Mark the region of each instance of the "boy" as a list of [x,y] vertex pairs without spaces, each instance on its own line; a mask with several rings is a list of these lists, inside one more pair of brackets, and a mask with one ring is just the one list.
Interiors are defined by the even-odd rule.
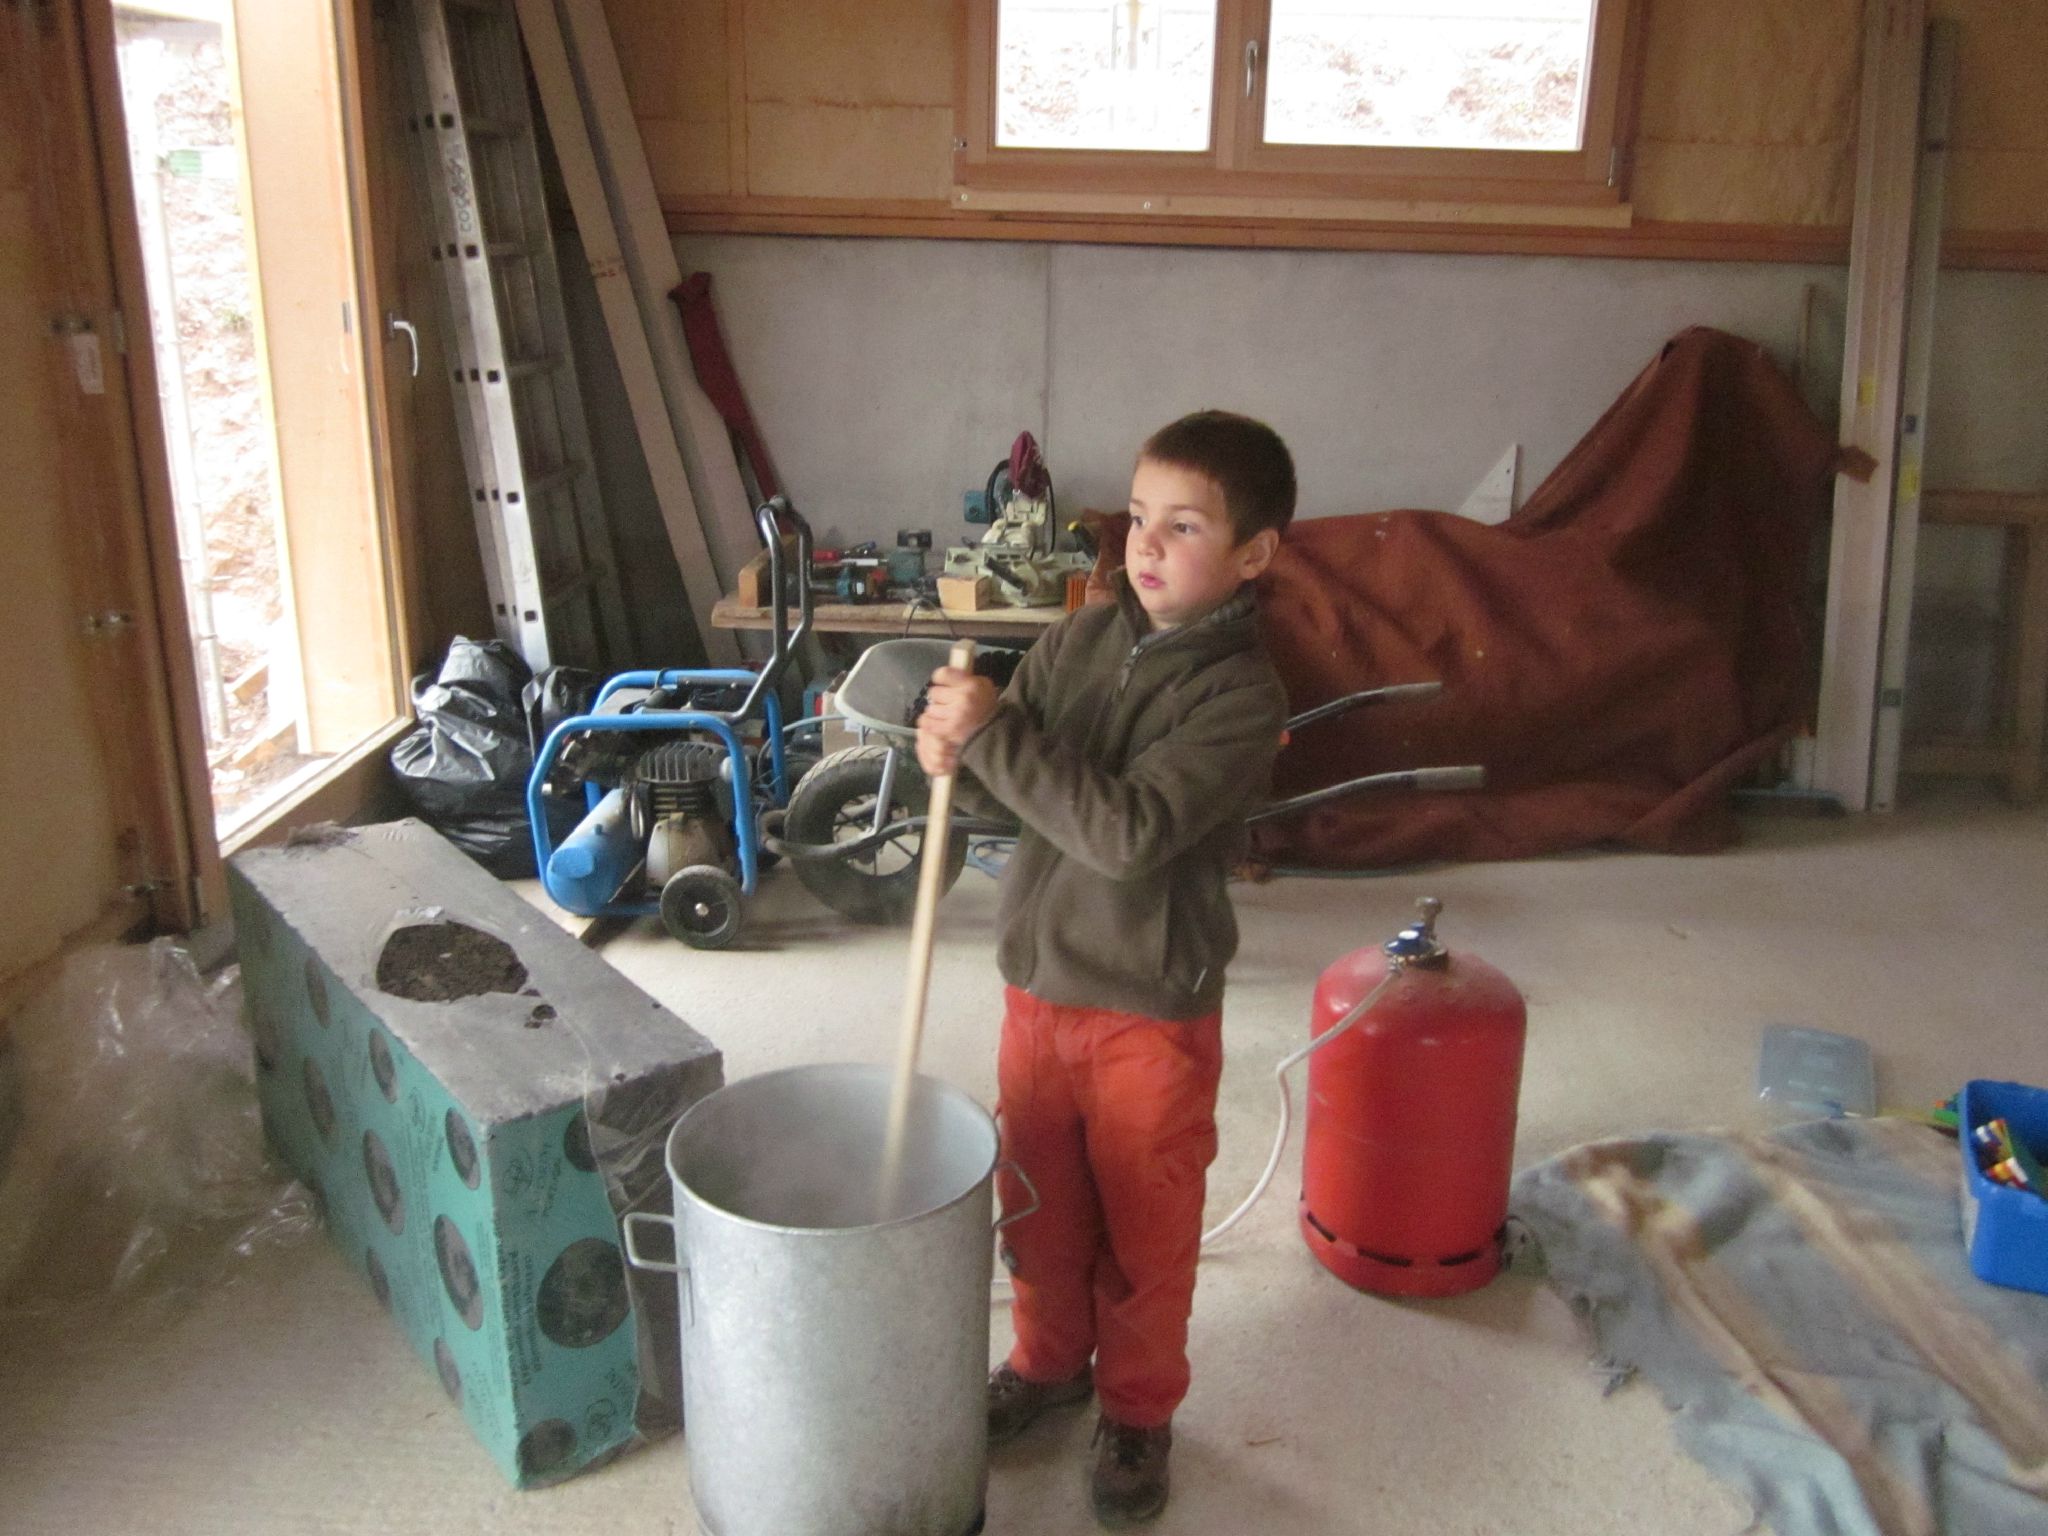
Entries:
[[[1242,842],[1242,816],[1265,798],[1286,715],[1285,693],[1260,645],[1250,583],[1266,568],[1293,513],[1297,486],[1287,447],[1268,426],[1241,416],[1207,410],[1171,423],[1145,442],[1134,469],[1125,569],[1114,578],[1115,601],[1077,610],[1034,645],[1000,700],[990,682],[947,667],[935,674],[917,736],[920,764],[933,775],[959,770],[962,799],[999,801],[1023,822],[1000,892],[999,967],[1008,985],[997,1072],[1004,1153],[1031,1180],[1040,1207],[1006,1229],[1004,1258],[1015,1279],[1015,1349],[989,1380],[990,1443],[1011,1438],[1046,1409],[1100,1395],[1092,1494],[1097,1517],[1114,1526],[1152,1519],[1167,1502],[1171,1418],[1190,1382],[1185,1347],[1215,1128],[1224,972],[1238,942],[1225,882]],[[1006,1176],[1005,1206],[1022,1209],[1029,1198]]]

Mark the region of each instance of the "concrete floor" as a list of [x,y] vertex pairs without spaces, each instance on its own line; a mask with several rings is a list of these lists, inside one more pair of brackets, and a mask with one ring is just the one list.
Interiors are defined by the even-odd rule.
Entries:
[[[1607,855],[1240,889],[1245,950],[1233,974],[1213,1215],[1234,1205],[1262,1165],[1274,1124],[1271,1065],[1300,1039],[1315,974],[1342,951],[1388,936],[1423,892],[1445,900],[1444,934],[1503,968],[1528,994],[1531,1021],[1518,1158],[1533,1163],[1581,1140],[1649,1130],[1761,1123],[1752,1082],[1760,1027],[1776,1020],[1841,1030],[1873,1043],[1886,1103],[1923,1106],[1973,1075],[2048,1081],[2048,817],[1958,793],[1881,821],[1753,821],[1745,846],[1707,859]],[[1665,1411],[1641,1385],[1604,1397],[1567,1310],[1538,1285],[1514,1276],[1453,1302],[1395,1303],[1350,1292],[1314,1265],[1293,1233],[1289,1170],[1276,1192],[1204,1266],[1193,1327],[1194,1392],[1179,1417],[1175,1495],[1160,1532],[1435,1532],[1560,1536],[1734,1536],[1750,1524],[1743,1504],[1674,1451]],[[229,1284],[180,1317],[109,1325],[93,1315],[0,1340],[0,1528],[10,1532],[692,1533],[685,1446],[672,1440],[548,1492],[510,1492],[364,1288],[320,1242],[242,1263]],[[803,1060],[888,1059],[900,1005],[903,934],[838,925],[785,874],[770,879],[742,949],[705,956],[636,930],[607,949],[611,961],[721,1044],[731,1078]],[[993,1092],[992,884],[970,871],[943,909],[925,1065],[987,1100]],[[1089,1419],[1078,1415],[1036,1429],[994,1465],[988,1530],[1018,1536],[1090,1530],[1084,1486]]]

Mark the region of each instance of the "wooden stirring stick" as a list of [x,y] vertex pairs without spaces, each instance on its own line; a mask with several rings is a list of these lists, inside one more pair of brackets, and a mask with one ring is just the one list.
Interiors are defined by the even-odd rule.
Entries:
[[[926,823],[920,845],[918,886],[912,924],[904,1010],[887,1124],[879,1205],[881,1220],[892,1218],[900,1189],[907,1124],[927,1006],[937,904],[943,891],[955,777],[949,772],[931,780]],[[953,669],[972,671],[975,642],[963,639],[954,644],[948,663]]]

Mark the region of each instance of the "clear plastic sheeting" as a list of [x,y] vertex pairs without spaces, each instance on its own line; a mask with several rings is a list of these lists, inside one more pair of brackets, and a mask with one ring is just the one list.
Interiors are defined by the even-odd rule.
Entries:
[[0,1314],[106,1302],[161,1303],[192,1295],[224,1278],[238,1261],[269,1247],[298,1241],[320,1225],[314,1198],[267,1156],[253,1083],[253,1050],[241,1018],[238,968],[201,978],[183,946],[163,938],[147,945],[92,947],[69,957],[59,977],[0,1032]]

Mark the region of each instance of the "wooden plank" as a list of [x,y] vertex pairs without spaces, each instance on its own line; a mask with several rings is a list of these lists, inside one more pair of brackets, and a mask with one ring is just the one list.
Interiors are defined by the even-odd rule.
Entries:
[[[1509,226],[1186,217],[1163,220],[1115,215],[1028,215],[957,209],[939,201],[808,198],[735,198],[671,196],[662,201],[671,234],[793,234],[849,237],[1022,241],[1169,246],[1552,255],[1591,258],[1739,261],[1839,265],[1847,258],[1848,236],[1845,228],[1637,223],[1623,230],[1534,224]],[[2048,270],[2048,237],[2037,245],[1948,246],[1944,265]]]
[[1878,703],[1871,786],[1871,808],[1887,812],[1895,807],[1904,717],[1908,656],[1916,577],[1927,417],[1935,340],[1935,317],[1949,137],[1955,92],[1959,26],[1950,19],[1929,24],[1923,75],[1912,225],[1891,544],[1880,654]]
[[1867,0],[1855,208],[1852,229],[1840,430],[1843,443],[1867,453],[1877,466],[1867,480],[1837,477],[1812,784],[1857,812],[1870,806],[1882,627],[1890,555],[1907,279],[1925,31],[1925,0]]
[[706,653],[715,664],[737,660],[737,646],[713,632],[712,610],[723,593],[690,485],[600,171],[553,0],[516,0],[520,26],[559,165],[562,171],[656,495]]
[[[1166,246],[1551,255],[1584,258],[1791,263],[1834,266],[1845,262],[1850,239],[1846,227],[1827,225],[1711,224],[1639,219],[1626,229],[1480,225],[1458,226],[1355,224],[1336,221],[1177,218],[1171,222],[1115,216],[1029,216],[958,210],[934,200],[675,196],[662,199],[671,234],[755,234],[1127,244]],[[1950,270],[2048,272],[2048,235],[1959,231],[1944,237],[1943,266]]]
[[683,278],[635,122],[611,34],[600,0],[558,0],[597,156],[668,414],[688,468],[696,506],[721,590],[730,586],[741,566],[761,547],[752,510],[724,422],[697,381],[672,293]]

